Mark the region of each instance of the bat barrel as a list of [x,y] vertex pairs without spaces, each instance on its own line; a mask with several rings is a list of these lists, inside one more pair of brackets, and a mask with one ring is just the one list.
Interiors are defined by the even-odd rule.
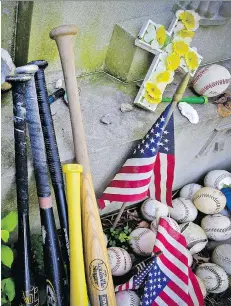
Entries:
[[29,63],[29,65],[37,65],[39,68],[35,75],[35,81],[38,100],[39,111],[43,134],[45,142],[46,151],[47,155],[48,165],[55,194],[59,217],[63,240],[65,244],[65,248],[64,259],[67,266],[67,270],[69,275],[69,242],[68,223],[68,219],[66,198],[64,186],[64,182],[62,172],[60,159],[58,149],[55,133],[49,102],[49,98],[46,85],[45,74],[44,70],[48,65],[47,61],[43,60],[39,60]]
[[70,243],[70,305],[73,306],[79,305],[83,306],[87,306],[88,302],[86,282],[85,275],[83,253],[82,238],[81,219],[81,215],[80,194],[81,174],[83,170],[82,166],[77,164],[67,164],[63,166],[63,171],[65,175],[68,209],[69,221]]
[[31,304],[29,305],[39,305],[39,296],[38,287],[36,283],[33,265],[31,243],[30,236],[29,213],[28,178],[27,156],[26,135],[26,87],[32,78],[28,75],[16,75],[10,76],[5,79],[12,84],[13,101],[14,123],[15,154],[16,180],[18,215],[18,236],[17,259],[17,267],[19,270],[16,277],[16,305],[23,305],[26,300],[30,300]]

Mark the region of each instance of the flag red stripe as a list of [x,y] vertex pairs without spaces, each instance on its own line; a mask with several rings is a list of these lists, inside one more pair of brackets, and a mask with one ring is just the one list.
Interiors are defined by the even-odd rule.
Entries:
[[98,205],[100,209],[104,209],[106,206],[104,202],[104,200],[100,199],[97,200],[98,204]]
[[165,291],[164,293],[164,289],[159,295],[162,300],[168,305],[175,306],[179,306],[176,302],[167,295]]
[[166,192],[166,201],[169,206],[172,206],[172,188],[174,177],[175,159],[174,155],[168,154],[167,155],[167,171]]
[[153,168],[153,163],[152,163],[148,165],[144,165],[140,166],[139,165],[129,166],[123,166],[118,173],[130,173],[128,174],[137,173],[145,173],[151,171]]
[[136,188],[145,186],[149,184],[150,182],[150,178],[146,178],[148,179],[133,181],[129,181],[113,180],[109,185],[109,187],[127,188]]
[[[169,232],[172,233],[172,237],[174,234],[175,240],[183,246],[186,247],[186,241],[184,236],[178,232],[174,230],[167,220],[163,218],[160,218],[159,225],[161,225],[169,234]],[[157,240],[158,238],[158,233],[157,235]]]
[[191,281],[192,285],[193,288],[198,301],[199,306],[204,304],[204,298],[198,282],[196,277],[192,271],[190,267],[189,268],[189,277]]
[[164,254],[162,254],[161,256],[160,254],[159,260],[161,260],[161,261],[168,269],[169,270],[174,274],[183,282],[187,285],[188,285],[188,275],[187,275],[179,268],[169,260],[166,258]]
[[160,165],[160,154],[158,153],[155,161],[154,168],[154,176],[155,192],[155,196],[156,200],[160,201],[161,197],[161,188],[160,184],[161,182]]
[[168,284],[168,287],[174,292],[186,303],[188,303],[189,298],[188,294],[181,289],[174,281],[170,281]]
[[[158,232],[157,236],[158,234],[157,240],[159,240],[169,252],[179,260],[186,266],[188,265],[188,258],[181,252],[176,248],[172,246],[164,236],[159,232]],[[164,254],[164,249],[163,252]]]
[[140,194],[120,195],[122,194],[111,194],[103,193],[103,194],[100,199],[103,200],[107,200],[112,202],[113,201],[124,202],[128,202],[142,200],[146,197],[147,193],[147,189],[146,191]]

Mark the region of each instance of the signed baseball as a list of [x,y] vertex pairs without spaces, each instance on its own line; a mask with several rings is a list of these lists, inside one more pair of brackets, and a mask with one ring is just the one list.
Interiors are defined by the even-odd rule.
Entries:
[[207,187],[211,187],[215,188],[219,190],[223,188],[225,184],[226,185],[230,185],[231,183],[231,173],[227,172],[229,171],[221,170],[215,170],[211,171],[205,176],[204,181],[204,185]]
[[187,245],[187,247],[192,255],[197,253],[201,251],[206,245],[208,241],[206,234],[202,228],[198,225],[192,222],[188,222],[186,223],[180,224],[181,232],[184,237],[185,237]]
[[186,185],[180,190],[180,197],[190,200],[192,200],[193,197],[196,191],[197,192],[200,188],[201,190],[202,186],[198,184],[191,183]]
[[180,197],[181,198],[177,198],[172,201],[172,207],[169,208],[170,212],[170,216],[175,220],[180,223],[188,222],[193,221],[196,219],[198,211],[197,210],[195,206],[191,200],[188,200],[184,198]]
[[116,293],[116,302],[117,306],[139,306],[140,304],[140,298],[138,296],[134,291],[130,290],[125,290],[127,291],[121,291]]
[[145,200],[141,206],[141,213],[145,220],[150,221],[151,221],[155,218],[156,208],[156,203],[157,201],[153,199],[149,198],[146,200]]
[[213,263],[205,263],[198,266],[195,272],[198,277],[202,280],[208,292],[215,293],[220,293],[224,291],[228,288],[229,284],[229,281],[228,276],[224,269],[217,265]]
[[132,265],[132,261],[130,256],[128,252],[122,248],[116,247],[109,247],[108,250],[109,261],[113,277],[114,276],[120,276],[125,274],[131,269]]
[[216,247],[213,252],[212,255],[212,262],[218,265],[224,269],[228,275],[231,275],[231,245],[229,244],[223,244],[221,245]]
[[169,207],[168,205],[163,203],[156,200],[156,211],[155,218],[157,222],[158,223],[159,223],[159,219],[162,217],[167,217],[169,213]]
[[224,67],[220,65],[214,64],[213,65],[209,65],[202,68],[196,73],[192,81],[192,85],[194,89],[199,95],[203,95],[209,97],[213,97],[218,95],[225,91],[228,87],[230,83],[231,80],[229,70]]
[[198,210],[206,214],[214,214],[218,213],[224,209],[226,204],[226,198],[222,192],[214,188],[210,187],[203,187],[195,193],[193,198],[193,202]]
[[225,240],[231,237],[231,222],[229,218],[220,214],[216,214],[212,215],[208,215],[204,217],[201,221],[201,226],[205,232],[208,238],[216,241],[220,241]]
[[156,238],[156,234],[151,230],[146,228],[137,228],[130,233],[130,238],[129,243],[135,254],[143,256],[148,256],[152,254]]

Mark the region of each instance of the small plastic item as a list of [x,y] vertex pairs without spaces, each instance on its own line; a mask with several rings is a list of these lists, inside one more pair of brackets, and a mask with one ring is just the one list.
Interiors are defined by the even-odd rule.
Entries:
[[231,187],[224,187],[226,188],[222,188],[220,191],[225,195],[226,199],[226,205],[230,212],[231,210]]
[[[192,96],[190,97],[184,97],[178,102],[186,102],[190,104],[204,104],[208,103],[208,97],[204,96],[196,97],[198,96]],[[168,97],[164,97],[161,102],[171,102],[172,100],[172,98]]]

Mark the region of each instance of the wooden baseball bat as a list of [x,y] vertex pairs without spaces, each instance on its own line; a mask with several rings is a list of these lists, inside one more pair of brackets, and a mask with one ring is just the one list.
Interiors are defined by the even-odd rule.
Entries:
[[65,174],[66,188],[67,202],[68,208],[69,226],[70,248],[70,306],[77,306],[75,305],[88,306],[88,300],[86,282],[84,264],[83,253],[81,219],[80,192],[81,178],[81,174],[83,170],[81,165],[75,164],[65,164],[63,167],[63,173]]
[[28,75],[15,75],[6,77],[6,81],[12,84],[12,88],[14,112],[14,130],[15,152],[16,182],[18,217],[18,234],[17,257],[16,291],[16,305],[24,305],[39,306],[39,291],[36,283],[34,270],[33,269],[33,263],[30,237],[29,214],[28,180],[27,152],[26,139],[26,84],[30,81],[31,77]]
[[116,302],[112,278],[111,271],[100,218],[96,199],[93,186],[89,161],[83,125],[75,70],[74,55],[72,43],[72,36],[76,34],[77,30],[76,25],[64,25],[53,29],[50,33],[50,38],[55,40],[59,51],[65,82],[69,105],[75,151],[76,161],[83,166],[81,197],[82,202],[81,205],[82,215],[85,267],[87,279],[88,289],[90,300],[92,306],[116,306]]
[[[67,297],[65,287],[65,278],[64,267],[59,244],[53,211],[51,193],[49,182],[48,173],[43,136],[39,117],[38,104],[36,92],[34,78],[32,78],[26,85],[26,98],[27,118],[31,147],[37,192],[40,209],[43,242],[44,262],[46,282],[47,305],[51,305],[64,306],[68,305]],[[34,75],[38,71],[38,67],[35,65],[27,65],[17,68],[17,73],[25,73]]]

